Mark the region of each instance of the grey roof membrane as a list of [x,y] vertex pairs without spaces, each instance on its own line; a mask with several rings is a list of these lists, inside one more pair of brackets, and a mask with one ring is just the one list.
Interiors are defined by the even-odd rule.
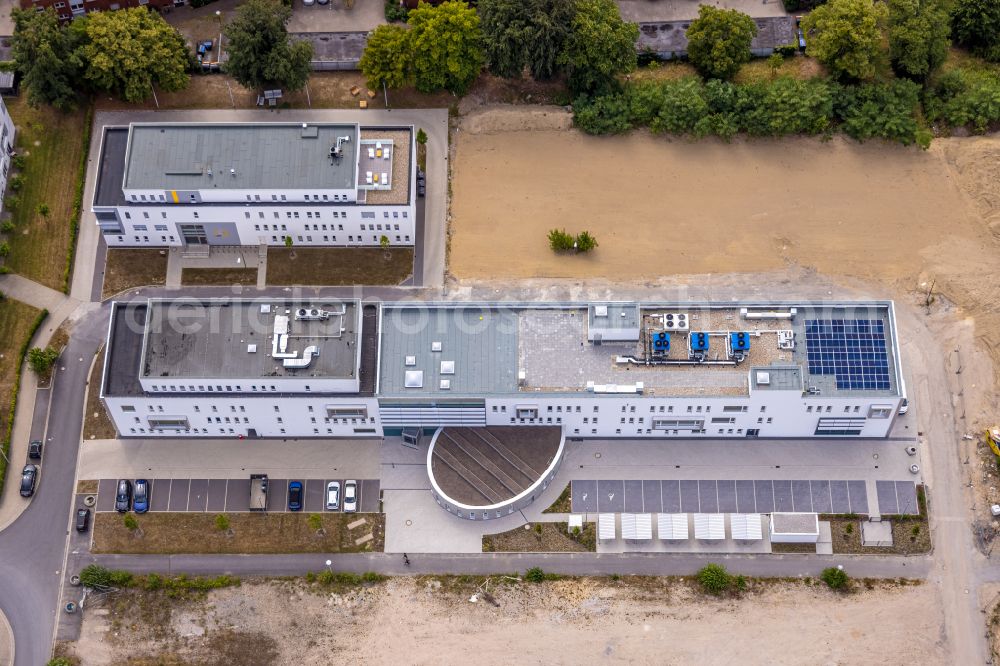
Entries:
[[[437,394],[442,396],[517,392],[518,325],[515,311],[472,307],[416,307],[387,305],[383,311],[379,382],[381,395],[398,396]],[[406,372],[422,372],[421,386],[406,387]],[[442,362],[454,362],[454,374],[442,373]],[[450,381],[450,388],[441,388],[441,380]],[[440,343],[440,351],[433,351],[434,343]]]
[[[176,124],[136,123],[131,126],[129,150],[124,185],[126,189],[197,190],[216,188],[229,189],[289,189],[302,190],[354,188],[358,133],[357,126],[313,123],[263,123],[224,124],[206,123]],[[351,139],[344,147],[345,156],[336,162],[330,158],[330,149],[342,135]]]
[[[358,309],[356,302],[320,301],[297,303],[278,301],[182,301],[164,302],[150,300],[142,374],[146,378],[208,379],[265,379],[273,377],[357,378]],[[281,360],[271,357],[276,316],[287,316],[289,340],[286,352],[297,352],[300,359],[308,346],[316,346],[319,351],[308,367],[300,369],[285,368]],[[318,321],[296,320],[295,313],[299,307],[312,308],[337,313]],[[250,351],[250,345],[256,345],[255,351]]]
[[121,127],[106,127],[103,138],[98,169],[98,177],[95,189],[94,206],[113,206],[124,205],[126,201],[122,188],[129,132],[127,128]]

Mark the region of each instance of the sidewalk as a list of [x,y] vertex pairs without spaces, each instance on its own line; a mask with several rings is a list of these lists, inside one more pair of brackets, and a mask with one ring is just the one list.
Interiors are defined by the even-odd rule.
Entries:
[[38,308],[43,308],[53,312],[68,299],[66,295],[53,289],[37,283],[19,275],[10,273],[0,275],[0,290],[10,297]]

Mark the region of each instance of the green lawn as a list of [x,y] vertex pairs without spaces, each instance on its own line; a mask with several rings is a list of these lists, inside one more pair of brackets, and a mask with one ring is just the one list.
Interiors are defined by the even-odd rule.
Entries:
[[[11,400],[17,380],[17,370],[19,365],[21,349],[33,333],[41,311],[31,306],[5,297],[0,303],[0,346],[0,437],[3,441],[3,446],[10,446],[7,437],[11,414]],[[6,472],[4,459],[0,456],[0,488],[2,488]],[[24,461],[14,460],[11,464],[19,470]]]
[[[86,123],[87,114],[84,108],[66,115],[48,107],[34,109],[27,104],[26,95],[4,100],[17,127],[16,150],[27,161],[20,175],[23,184],[18,192],[8,190],[7,197],[17,197],[16,207],[4,206],[16,228],[6,236],[11,252],[4,262],[11,271],[58,290],[63,290],[66,282],[67,255],[71,250],[74,203],[81,160],[85,151]],[[42,205],[47,206],[47,215],[39,212]]]

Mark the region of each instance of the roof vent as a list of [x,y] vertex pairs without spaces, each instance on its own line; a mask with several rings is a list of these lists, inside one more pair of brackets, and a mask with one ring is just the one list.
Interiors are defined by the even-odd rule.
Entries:
[[440,374],[445,375],[455,375],[455,361],[442,361],[440,364]]
[[412,367],[416,365],[416,357],[414,356],[406,356],[405,359],[405,366],[408,367]]
[[405,372],[404,383],[404,388],[423,388],[423,371],[419,370],[411,370]]
[[235,168],[231,168],[230,171],[232,177],[234,177],[236,176],[236,172]]
[[439,341],[433,341],[431,344],[431,351],[434,352],[441,352],[442,350],[442,343]]
[[594,307],[594,317],[608,317],[608,307],[605,305],[598,305]]
[[256,353],[257,349],[257,345],[255,344],[248,344],[247,347],[247,352],[250,353]]
[[756,381],[757,385],[761,386],[761,385],[765,386],[770,384],[770,376],[769,372],[758,372],[756,376]]
[[451,386],[451,379],[441,379],[439,384],[440,390],[450,390]]

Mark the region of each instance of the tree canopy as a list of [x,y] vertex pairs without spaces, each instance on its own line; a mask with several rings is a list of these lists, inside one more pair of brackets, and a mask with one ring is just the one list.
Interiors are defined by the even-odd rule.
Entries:
[[616,75],[634,70],[637,63],[635,44],[639,34],[638,25],[622,20],[617,6],[613,0],[578,0],[572,23],[572,30],[568,37],[559,61],[568,74],[570,87],[577,92],[597,92],[614,87]]
[[394,24],[379,25],[370,36],[360,61],[360,68],[365,77],[370,88],[380,88],[384,85],[391,88],[401,87],[407,80],[410,61],[410,38],[409,31],[406,27]]
[[950,29],[947,12],[939,0],[889,0],[889,36],[890,58],[896,71],[902,75],[921,79],[925,78],[945,61],[950,43]]
[[291,15],[291,8],[275,0],[247,0],[237,11],[235,18],[223,29],[228,43],[229,60],[224,67],[239,83],[248,88],[258,90],[271,85],[279,86],[290,91],[300,90],[307,84],[313,52],[312,44],[306,41],[290,40],[286,27]]
[[462,1],[449,1],[435,7],[422,3],[407,15],[410,28],[411,64],[416,88],[423,93],[445,88],[457,94],[463,94],[480,74],[484,60],[480,20],[477,12]]
[[802,27],[806,34],[807,52],[829,68],[836,77],[860,80],[869,80],[875,77],[877,61],[882,52],[883,29],[888,13],[887,8],[880,2],[876,4],[871,0],[831,0],[828,4],[818,7],[803,19]]
[[77,53],[83,65],[83,76],[95,89],[119,93],[128,102],[143,101],[151,96],[153,84],[166,91],[175,91],[184,88],[188,82],[189,53],[183,37],[159,15],[141,7],[115,11],[92,13],[72,24],[70,32],[79,31],[84,37]]
[[60,26],[57,14],[51,8],[40,11],[15,9],[12,13],[14,24],[14,33],[12,41],[12,57],[16,71],[21,74],[22,85],[27,93],[29,103],[34,106],[49,104],[65,112],[74,106],[77,96],[74,84],[78,69],[70,33]]
[[487,64],[493,74],[508,78],[518,77],[527,69],[535,79],[551,78],[559,71],[559,58],[571,29],[577,0],[479,0],[478,9],[481,20]]
[[708,5],[700,5],[698,18],[692,22],[686,32],[688,40],[688,56],[691,62],[705,77],[729,79],[739,70],[741,65],[749,61],[752,56],[750,49],[752,40],[757,35],[757,27],[751,17],[735,9],[721,9]]
[[960,44],[968,48],[978,55],[995,62],[1000,62],[1000,3],[996,0],[957,0],[952,15],[952,28],[955,39]]

